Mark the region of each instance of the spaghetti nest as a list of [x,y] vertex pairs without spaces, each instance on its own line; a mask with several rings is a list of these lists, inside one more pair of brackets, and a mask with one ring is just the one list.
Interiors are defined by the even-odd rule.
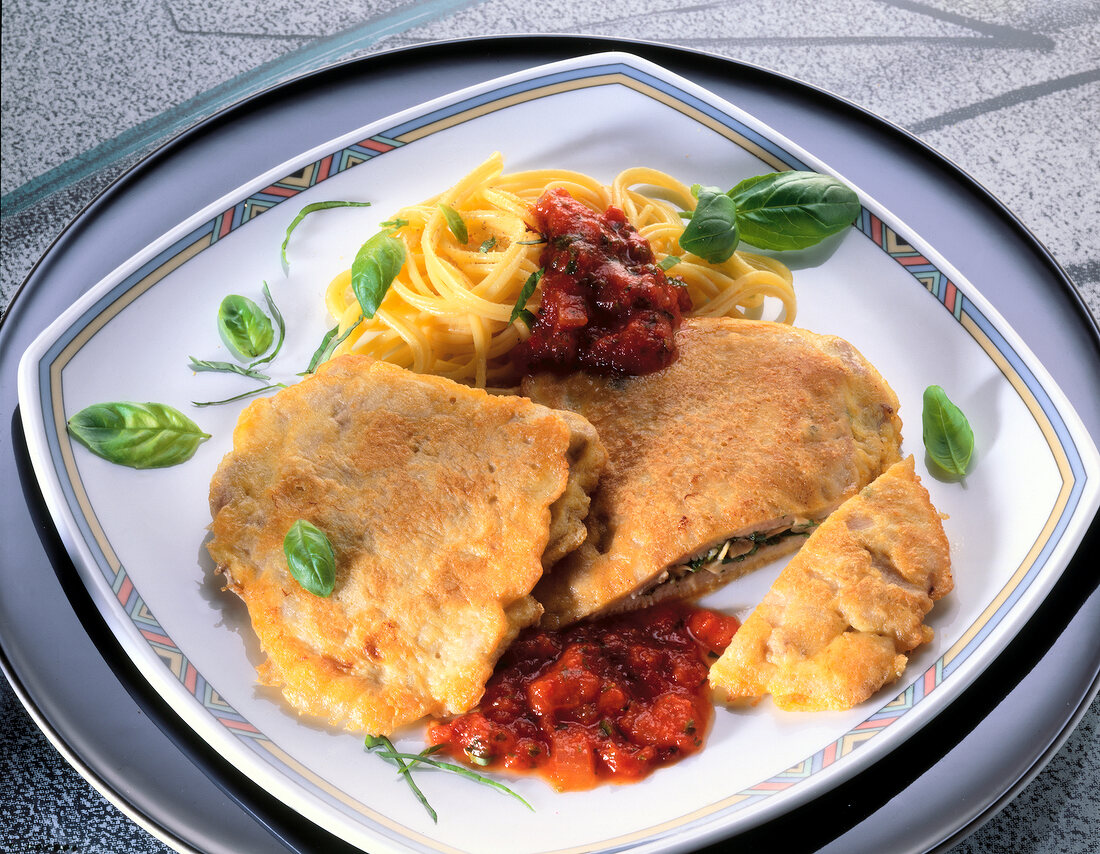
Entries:
[[[612,206],[620,208],[640,234],[648,240],[658,263],[672,264],[667,274],[684,282],[692,301],[691,316],[761,317],[768,297],[781,301],[783,322],[793,322],[797,305],[789,269],[771,258],[738,250],[724,263],[712,264],[682,250],[678,242],[685,226],[679,212],[694,210],[696,201],[688,187],[659,170],[635,167],[621,172],[609,186],[581,173],[549,169],[503,174],[503,158],[498,152],[440,195],[396,212],[394,235],[405,243],[406,260],[372,319],[364,319],[351,285],[351,270],[339,274],[327,288],[326,303],[342,334],[351,330],[333,354],[360,353],[424,373],[437,374],[480,387],[514,386],[516,376],[507,352],[530,333],[522,318],[510,319],[525,284],[538,269],[543,240],[533,226],[531,207],[548,188],[563,187],[576,199],[601,212]],[[449,226],[444,207],[456,212],[464,223],[468,239],[461,243]],[[537,288],[525,306],[536,313],[541,297]]]

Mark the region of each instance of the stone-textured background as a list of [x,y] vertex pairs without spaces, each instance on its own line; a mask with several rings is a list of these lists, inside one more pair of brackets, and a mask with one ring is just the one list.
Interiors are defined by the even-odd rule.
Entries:
[[[626,0],[616,5],[569,0],[550,7],[518,0],[431,0],[427,2],[327,0],[306,4],[277,0],[240,0],[219,4],[187,0],[130,0],[110,5],[80,0],[5,0],[2,7],[2,124],[0,316],[30,268],[77,212],[106,185],[167,137],[253,91],[337,60],[431,40],[514,33],[582,33],[667,42],[737,58],[795,77],[845,97],[919,136],[976,178],[1021,219],[1051,251],[1080,290],[1094,315],[1100,314],[1100,253],[1093,238],[1100,214],[1100,12],[1095,0],[830,0]],[[0,679],[0,848],[15,851],[162,852],[165,847],[122,816],[79,777],[40,735],[5,683]],[[1100,703],[1096,703],[1047,769],[997,817],[954,849],[951,854],[1100,852]]]

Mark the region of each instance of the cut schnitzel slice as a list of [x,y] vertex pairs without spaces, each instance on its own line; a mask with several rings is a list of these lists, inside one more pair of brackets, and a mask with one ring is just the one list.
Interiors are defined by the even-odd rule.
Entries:
[[[207,547],[231,590],[243,598],[267,660],[259,667],[260,682],[278,687],[296,709],[352,730],[382,735],[423,716],[460,714],[476,704],[496,660],[520,629],[537,621],[542,610],[530,593],[542,573],[545,550],[561,553],[583,538],[588,496],[605,458],[592,427],[577,415],[557,413],[519,397],[495,397],[442,378],[419,375],[351,354],[329,361],[313,376],[245,409],[234,432],[234,449],[224,457],[211,483],[212,538]],[[291,577],[283,550],[284,535],[297,519],[307,520],[327,534],[336,556],[336,588],[326,599],[309,593]]]
[[664,598],[697,596],[799,546],[812,526],[899,459],[900,429],[897,398],[876,370],[848,342],[780,324],[744,320],[696,318],[685,321],[677,336],[680,358],[663,371],[639,377],[539,374],[525,379],[522,392],[541,404],[580,413],[595,426],[610,459],[594,494],[585,543],[554,566],[534,591],[545,610],[542,626],[557,627],[591,615],[646,606]]
[[709,673],[710,684],[726,702],[753,701],[770,692],[777,707],[791,711],[845,710],[865,700],[884,685],[899,679],[907,663],[907,652],[933,638],[933,630],[922,622],[934,603],[953,589],[948,544],[939,516],[914,471],[913,458],[898,463],[834,512],[813,534],[785,568]]

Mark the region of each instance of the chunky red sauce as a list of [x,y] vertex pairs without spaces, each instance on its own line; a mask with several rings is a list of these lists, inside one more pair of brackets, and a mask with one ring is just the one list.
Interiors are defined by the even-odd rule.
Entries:
[[633,613],[580,624],[558,631],[530,629],[521,634],[500,660],[478,708],[451,721],[429,726],[429,742],[472,764],[490,769],[535,770],[560,790],[584,790],[604,781],[631,782],[699,750],[713,714],[706,683],[709,663],[726,648],[739,625],[735,618],[684,605],[668,604]]
[[557,187],[544,193],[533,208],[538,228],[548,242],[539,262],[545,271],[541,282],[542,300],[531,336],[513,350],[518,368],[524,374],[542,370],[567,372],[580,369],[602,374],[617,373],[637,375],[655,372],[671,364],[677,356],[674,335],[680,325],[682,314],[691,310],[691,301],[685,286],[668,278],[656,263],[648,242],[633,228],[622,211],[611,206],[601,215],[575,199],[565,190]]

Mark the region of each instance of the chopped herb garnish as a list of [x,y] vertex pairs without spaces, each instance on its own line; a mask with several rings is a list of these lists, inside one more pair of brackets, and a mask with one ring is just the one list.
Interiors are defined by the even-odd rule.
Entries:
[[390,740],[384,736],[367,736],[363,745],[368,752],[381,748],[380,754],[397,766],[417,800],[423,805],[434,823],[438,822],[438,815],[427,800],[425,796],[413,779],[408,766],[403,759],[399,758],[396,750]]
[[[522,289],[515,305],[512,311],[509,322],[513,322],[522,316],[528,328],[532,327],[534,318],[529,311],[524,315],[526,304],[534,292],[538,284],[544,273],[544,269],[540,268],[529,276]],[[526,315],[530,315],[531,319],[529,323]]]
[[361,207],[370,206],[370,202],[359,202],[334,200],[308,204],[298,213],[287,228],[285,237],[281,247],[281,259],[284,269],[287,270],[288,266],[286,251],[291,234],[302,220],[309,214],[317,211],[342,207]]
[[277,307],[271,295],[267,282],[263,282],[263,292],[269,309],[278,329],[279,333],[278,339],[274,348],[269,355],[253,362],[248,367],[253,370],[257,365],[269,363],[277,356],[284,342],[286,329],[283,316]]
[[485,254],[492,250],[496,246],[497,240],[495,236],[491,236],[480,245],[478,249],[479,253]]
[[681,261],[680,257],[673,255],[668,255],[657,264],[661,270],[666,272]]
[[449,229],[458,242],[464,244],[468,242],[468,231],[465,222],[460,214],[450,206],[440,203],[439,207],[443,214]]
[[362,317],[343,333],[337,337],[339,326],[334,327],[326,332],[322,339],[321,343],[314,353],[308,366],[302,375],[314,373],[318,366],[329,358],[335,350],[362,322]]
[[198,407],[204,407],[229,403],[244,399],[254,395],[280,388],[286,388],[286,385],[282,383],[274,383],[274,384],[263,386],[226,399],[211,401],[200,402],[192,401],[192,405]]
[[416,765],[420,764],[458,775],[495,789],[516,799],[534,812],[534,808],[524,798],[503,784],[458,765],[434,759],[431,755],[439,750],[440,746],[429,747],[417,754],[400,753],[386,736],[367,736],[364,743],[366,750],[375,752],[382,758],[396,765],[417,798],[425,808],[434,822],[438,821],[436,813],[412,778],[412,771]]
[[215,372],[232,373],[265,382],[271,380],[270,376],[248,367],[244,367],[236,364],[222,361],[199,360],[189,355],[191,369],[195,372]]

